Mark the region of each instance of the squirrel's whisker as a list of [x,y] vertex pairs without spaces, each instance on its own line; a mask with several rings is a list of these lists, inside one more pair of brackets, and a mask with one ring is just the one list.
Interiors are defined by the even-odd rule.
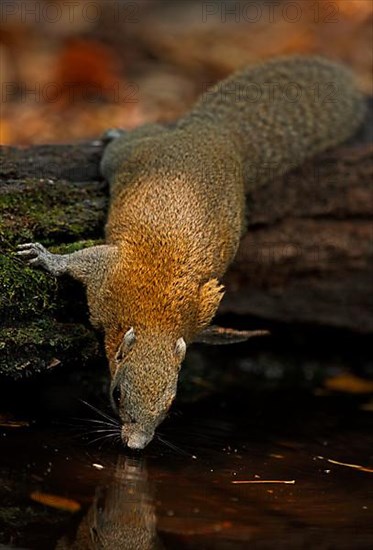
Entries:
[[108,421],[99,419],[81,418],[76,418],[74,419],[79,420],[85,423],[89,423],[98,424],[103,426],[107,426],[120,427],[120,422],[118,421]]
[[120,430],[116,429],[110,429],[112,430],[104,429],[93,429],[91,430],[86,432],[87,436],[89,434],[96,434],[100,433],[111,434],[120,434]]
[[107,440],[106,441],[106,442],[110,441],[111,438],[112,442],[116,441],[117,439],[115,435],[116,434],[106,434],[88,442],[88,444],[98,443],[96,442],[101,441]]
[[87,406],[100,415],[107,420],[111,422],[116,422],[116,419],[112,417],[106,413],[102,411],[93,405],[84,400],[80,400],[81,402]]
[[178,447],[162,437],[158,434],[157,435],[158,440],[166,446],[178,453],[178,454],[191,457],[193,456],[192,453],[190,453]]

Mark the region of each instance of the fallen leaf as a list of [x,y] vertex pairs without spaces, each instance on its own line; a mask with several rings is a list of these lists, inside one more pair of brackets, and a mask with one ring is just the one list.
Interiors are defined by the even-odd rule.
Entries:
[[9,416],[5,415],[0,415],[0,427],[9,428],[17,428],[26,427],[30,426],[30,422],[22,420],[17,420]]
[[373,392],[373,381],[361,378],[349,373],[343,373],[332,378],[326,379],[324,383],[325,388],[329,390],[349,393],[358,394],[370,393]]
[[80,510],[81,506],[77,501],[68,498],[36,491],[30,494],[30,498],[34,501],[47,506],[54,508],[71,512],[76,512]]
[[360,406],[360,409],[366,411],[373,412],[373,401],[371,401],[366,403],[365,403]]
[[53,368],[60,365],[61,363],[61,361],[59,359],[55,358],[54,357],[48,365],[47,364],[47,369]]
[[[56,99],[64,99],[60,105],[73,104],[80,101],[87,102],[94,100],[98,101],[103,98],[114,101],[117,94],[118,79],[121,67],[118,59],[115,50],[95,40],[74,37],[69,39],[65,44],[56,60],[56,73],[55,80],[57,87]],[[59,102],[53,101],[57,105]]]
[[232,481],[232,484],[295,484],[295,480],[238,480],[236,481]]

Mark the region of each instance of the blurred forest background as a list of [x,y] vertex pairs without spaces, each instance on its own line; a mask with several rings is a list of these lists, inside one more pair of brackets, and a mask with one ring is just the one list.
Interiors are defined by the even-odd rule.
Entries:
[[1,4],[0,32],[2,144],[23,144],[58,143],[97,137],[108,127],[133,128],[146,122],[174,120],[190,106],[198,95],[210,85],[245,64],[282,54],[301,53],[321,54],[344,62],[355,70],[361,90],[372,95],[373,4],[371,0],[291,1],[284,0],[202,1],[145,0],[137,1],[83,0],[4,0]]

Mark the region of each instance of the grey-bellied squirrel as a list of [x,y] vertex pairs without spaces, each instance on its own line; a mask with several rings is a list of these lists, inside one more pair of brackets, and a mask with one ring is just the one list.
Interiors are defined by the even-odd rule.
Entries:
[[86,285],[91,319],[94,326],[104,331],[106,352],[112,379],[112,397],[120,416],[122,441],[131,448],[143,448],[152,440],[156,428],[164,418],[175,396],[179,372],[188,344],[195,341],[237,341],[250,337],[250,332],[225,331],[210,325],[223,295],[221,278],[234,258],[245,226],[245,193],[251,186],[267,184],[269,193],[268,171],[260,168],[270,163],[272,176],[279,175],[309,157],[348,138],[357,128],[363,117],[364,103],[350,72],[342,66],[321,58],[296,56],[276,59],[239,71],[204,94],[192,109],[170,129],[154,123],[129,132],[112,132],[101,162],[102,173],[110,183],[111,199],[106,231],[106,244],[65,255],[51,254],[38,242],[21,245],[19,252],[31,265],[40,266],[56,276],[66,272]]

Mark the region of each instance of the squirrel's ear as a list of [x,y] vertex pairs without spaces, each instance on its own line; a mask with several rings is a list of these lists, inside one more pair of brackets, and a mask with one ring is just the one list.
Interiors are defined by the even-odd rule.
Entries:
[[125,334],[116,354],[116,361],[119,362],[123,360],[126,354],[133,346],[136,340],[136,335],[134,330],[132,326]]
[[200,287],[199,294],[198,314],[197,325],[199,330],[201,330],[208,326],[216,312],[219,306],[221,300],[224,294],[224,286],[220,284],[218,280],[214,278],[209,280]]
[[269,332],[264,330],[248,331],[243,331],[215,326],[210,326],[198,334],[194,342],[215,345],[233,344],[236,343],[243,342],[253,337],[262,336],[266,336],[270,334]]

